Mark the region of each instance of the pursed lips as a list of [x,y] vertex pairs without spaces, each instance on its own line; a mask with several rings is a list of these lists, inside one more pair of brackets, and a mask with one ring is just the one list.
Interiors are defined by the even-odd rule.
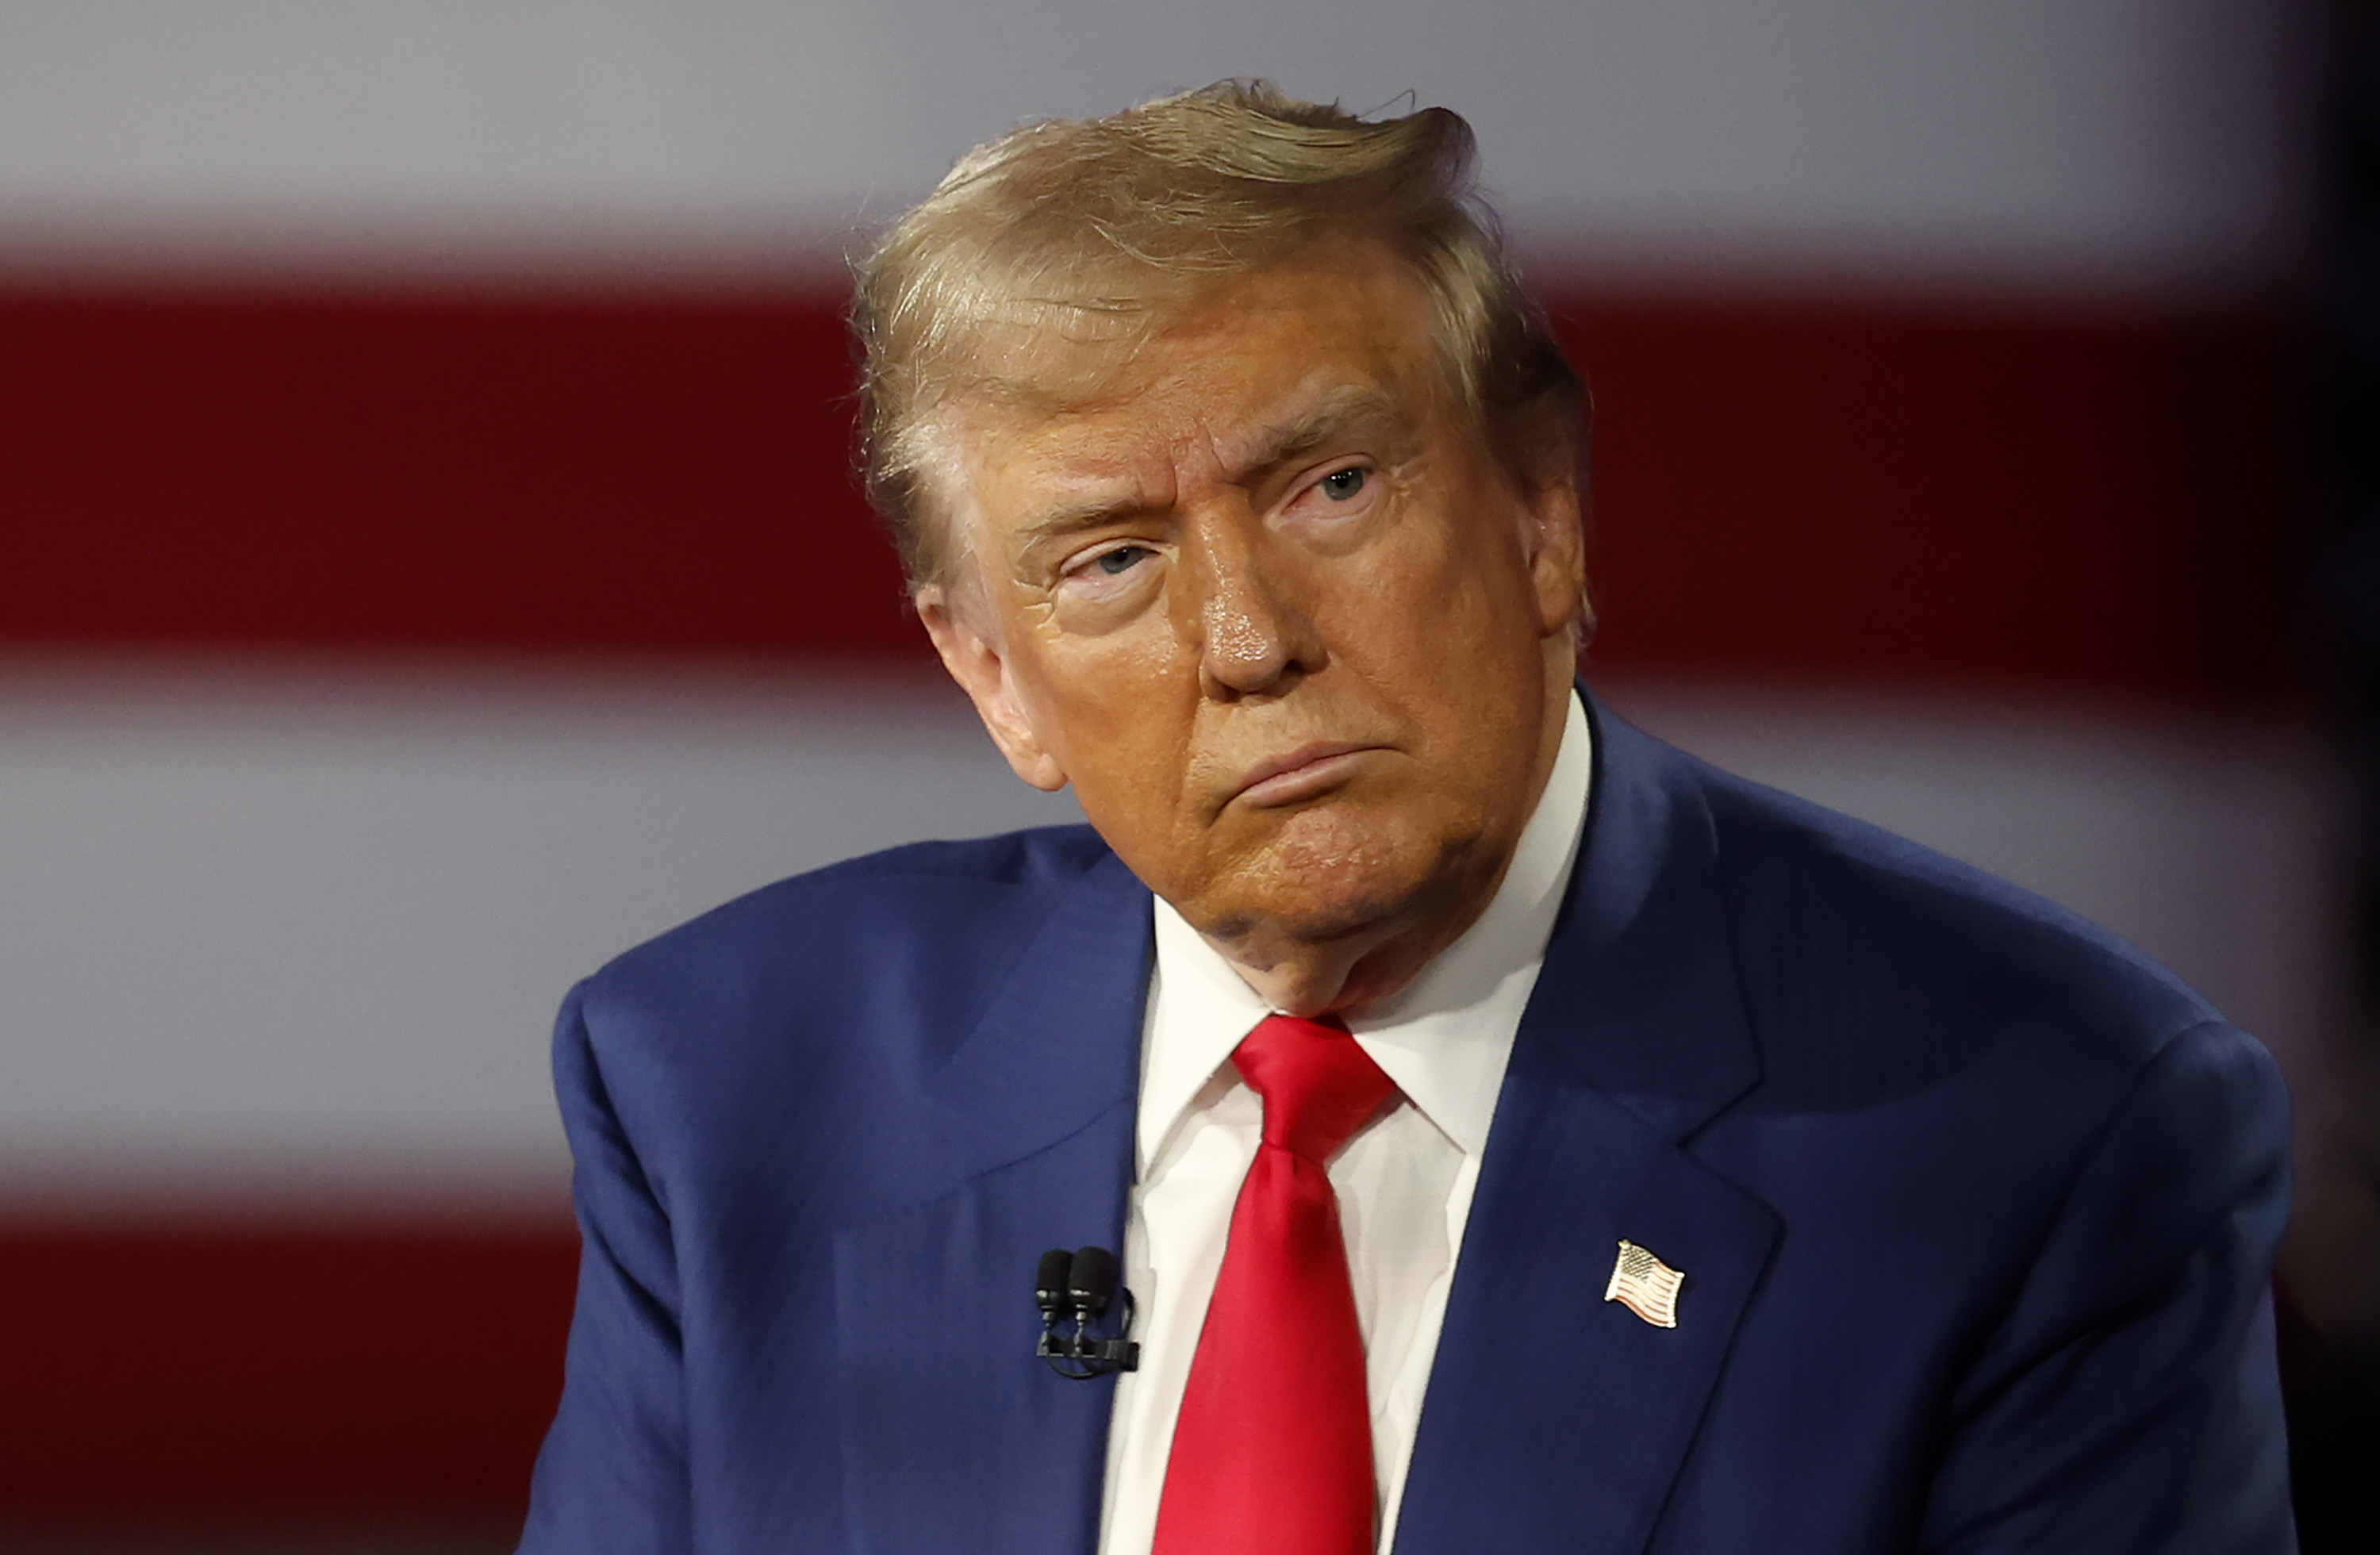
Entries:
[[1259,808],[1287,805],[1314,796],[1342,782],[1356,756],[1386,747],[1359,742],[1313,742],[1256,763],[1242,773],[1231,798]]

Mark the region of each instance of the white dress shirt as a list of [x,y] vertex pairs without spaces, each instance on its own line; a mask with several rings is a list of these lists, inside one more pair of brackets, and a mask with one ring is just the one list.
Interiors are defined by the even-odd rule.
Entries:
[[[1496,895],[1477,921],[1390,1005],[1348,1022],[1357,1040],[1398,1087],[1402,1098],[1353,1139],[1329,1167],[1342,1219],[1358,1319],[1366,1342],[1380,1549],[1389,1549],[1458,1252],[1505,1068],[1579,847],[1592,767],[1587,723],[1573,693],[1551,775]],[[1100,1541],[1101,1555],[1147,1555],[1151,1549],[1172,1436],[1240,1187],[1260,1141],[1261,1102],[1227,1059],[1270,1009],[1180,915],[1160,898],[1155,904],[1156,957],[1145,1026],[1136,1137],[1136,1178],[1126,1231],[1125,1283],[1136,1299],[1140,1368],[1120,1378],[1111,1421]]]

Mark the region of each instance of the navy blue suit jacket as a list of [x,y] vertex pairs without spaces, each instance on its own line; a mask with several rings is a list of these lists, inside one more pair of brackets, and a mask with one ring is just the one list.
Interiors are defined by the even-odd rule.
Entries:
[[[2277,1551],[2292,1542],[2265,1288],[2286,1200],[2286,1099],[2267,1055],[2196,996],[2119,942],[2046,904],[1903,841],[1730,777],[1597,712],[1597,769],[1584,851],[1504,1080],[1415,1449],[1396,1555],[1501,1552]],[[1121,1243],[1132,1170],[1137,1052],[1151,949],[1150,895],[1090,831],[1073,828],[882,853],[766,888],[622,956],[570,995],[555,1045],[586,1246],[564,1400],[538,1466],[526,1550],[869,1552],[873,1555],[1089,1555],[1095,1547],[1111,1382],[1062,1381],[1033,1357],[1032,1271],[1045,1247]],[[1622,1237],[1686,1273],[1673,1330],[1601,1299]]]

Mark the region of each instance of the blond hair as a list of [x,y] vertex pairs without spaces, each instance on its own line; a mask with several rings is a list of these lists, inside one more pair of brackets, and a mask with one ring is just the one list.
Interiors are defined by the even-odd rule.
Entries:
[[862,466],[870,498],[892,530],[913,585],[944,581],[951,559],[943,523],[930,510],[937,413],[961,398],[1024,392],[987,363],[986,336],[1005,326],[1052,338],[1129,346],[1155,315],[1220,281],[1285,260],[1326,231],[1382,241],[1424,286],[1451,383],[1510,465],[1521,456],[1508,433],[1521,410],[1553,404],[1573,456],[1582,386],[1508,261],[1495,220],[1475,191],[1475,140],[1464,119],[1441,107],[1376,120],[1288,98],[1266,81],[1225,81],[1092,120],[1050,120],[1026,126],[965,156],[927,200],[905,214],[859,268],[851,322],[862,354]]

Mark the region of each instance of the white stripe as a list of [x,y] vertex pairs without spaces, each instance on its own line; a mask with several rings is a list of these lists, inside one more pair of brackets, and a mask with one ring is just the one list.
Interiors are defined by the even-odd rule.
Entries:
[[2008,0],[1949,6],[1891,0],[1486,0],[1380,9],[1361,0],[965,4],[964,0],[14,0],[0,11],[0,249],[179,263],[206,249],[373,269],[511,260],[747,262],[823,244],[918,198],[960,152],[1028,116],[1109,112],[1150,92],[1233,74],[1269,73],[1293,91],[1371,109],[1410,90],[1474,117],[1491,179],[1521,237],[1660,262],[1904,269],[1958,279],[2064,274],[2131,292],[2159,280],[2275,276],[2298,242],[2296,9],[2264,0]]
[[[178,1190],[463,1193],[559,1183],[562,1158],[546,1072],[546,1031],[565,986],[630,943],[770,878],[914,836],[967,834],[1075,815],[1011,778],[956,694],[926,674],[867,683],[814,674],[615,676],[593,671],[84,670],[21,665],[0,674],[0,1197],[88,1185]],[[1874,820],[2004,873],[2116,928],[2192,979],[2293,1063],[2313,1045],[2339,974],[2328,960],[2331,800],[2317,748],[2288,728],[1917,699],[1635,684],[1609,688],[1621,711],[1722,764]]]

